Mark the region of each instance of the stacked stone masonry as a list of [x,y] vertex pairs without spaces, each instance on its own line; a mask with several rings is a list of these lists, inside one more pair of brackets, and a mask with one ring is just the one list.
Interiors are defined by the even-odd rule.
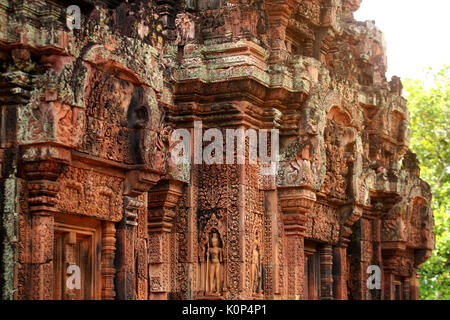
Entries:
[[[352,18],[361,0],[130,0],[126,1],[0,0],[0,231],[1,287],[2,299],[356,299],[418,299],[418,268],[431,254],[434,244],[430,186],[421,179],[417,158],[409,149],[409,116],[399,77],[387,81],[384,37],[371,21],[360,22]],[[193,134],[196,120],[206,129],[279,129],[280,160],[277,175],[262,176],[259,164],[175,164],[171,159],[173,129],[186,129]],[[81,8],[80,29],[69,30],[66,23],[66,8],[73,3]],[[382,289],[368,289],[368,266],[380,266]],[[71,266],[80,266],[80,288],[67,287]]]

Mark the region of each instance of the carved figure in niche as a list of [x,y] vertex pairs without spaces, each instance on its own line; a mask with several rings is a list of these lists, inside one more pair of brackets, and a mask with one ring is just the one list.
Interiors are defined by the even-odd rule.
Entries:
[[428,206],[424,204],[420,207],[421,227],[421,241],[425,242],[426,243],[431,239],[432,233],[431,231],[433,226],[433,219],[431,215],[430,214],[430,210]]
[[286,170],[286,182],[290,185],[296,184],[303,185],[313,185],[315,177],[318,177],[318,170],[320,170],[321,150],[319,139],[319,132],[318,128],[320,119],[320,116],[318,112],[311,108],[304,108],[301,112],[301,119],[298,132],[297,140],[291,145],[295,153],[294,158],[290,161]]
[[409,131],[408,124],[406,120],[403,120],[400,124],[398,132],[398,141],[404,143],[408,141]]
[[210,294],[220,294],[222,289],[221,284],[222,275],[221,274],[223,259],[223,252],[220,246],[220,241],[218,232],[213,231],[210,235],[209,248],[207,248],[207,275],[206,277],[207,281],[207,285],[206,292]]
[[251,270],[250,281],[250,286],[253,294],[254,293],[260,293],[261,291],[261,284],[260,286],[261,280],[261,265],[259,249],[258,247],[255,247],[253,251],[252,258]]
[[232,32],[234,37],[237,38],[240,34],[242,22],[240,9],[238,8],[231,10],[231,18]]
[[298,181],[303,184],[303,183],[308,184],[312,183],[312,179],[313,179],[311,166],[310,151],[310,146],[309,144],[304,147],[300,153],[296,155],[294,160],[292,160],[290,164],[292,166],[288,169],[287,178],[287,182],[292,184]]
[[176,45],[184,45],[195,39],[195,23],[191,15],[185,13],[181,13],[179,14],[178,14],[175,20],[175,24],[177,29],[177,38],[175,44]]
[[405,221],[405,206],[403,203],[399,203],[392,208],[387,214],[384,220],[383,219],[382,239],[386,241],[406,241],[407,231]]
[[[302,109],[301,116],[302,114],[302,120],[299,127],[299,134],[308,134],[313,136],[318,134],[318,128],[320,120],[320,115],[318,111],[312,108],[307,107],[309,108],[306,108]],[[307,70],[302,65],[302,69],[304,69],[303,73],[307,74]]]

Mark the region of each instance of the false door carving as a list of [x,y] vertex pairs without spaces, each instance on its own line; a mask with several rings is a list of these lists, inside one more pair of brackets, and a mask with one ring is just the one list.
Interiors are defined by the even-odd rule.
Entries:
[[54,300],[93,300],[101,298],[101,274],[100,270],[101,264],[101,225],[100,221],[87,218],[73,217],[64,217],[60,216],[55,219],[54,250]]

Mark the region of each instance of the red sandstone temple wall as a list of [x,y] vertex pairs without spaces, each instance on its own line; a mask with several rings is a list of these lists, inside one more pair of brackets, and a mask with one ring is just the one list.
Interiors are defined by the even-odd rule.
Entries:
[[[434,245],[430,187],[421,179],[416,156],[409,151],[409,116],[400,78],[385,79],[386,58],[382,35],[371,22],[354,21],[353,12],[359,8],[360,0],[275,0],[95,1],[72,1],[80,7],[80,29],[66,27],[66,1],[0,1],[0,134],[1,290],[4,299],[418,299],[417,268],[428,258]],[[206,129],[279,130],[279,163],[275,175],[261,175],[262,158],[255,164],[176,164],[170,159],[176,143],[172,138],[175,129],[185,129],[194,137],[197,121]],[[369,289],[367,267],[378,266],[381,271],[381,289]],[[244,142],[247,152],[251,142]]]

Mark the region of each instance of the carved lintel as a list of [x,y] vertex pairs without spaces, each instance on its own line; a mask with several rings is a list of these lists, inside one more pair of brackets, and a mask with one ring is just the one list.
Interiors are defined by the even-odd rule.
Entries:
[[177,180],[162,180],[149,192],[148,199],[148,225],[149,231],[158,232],[170,232],[172,225],[172,221],[175,216],[174,209],[182,192],[183,187],[185,183]]

